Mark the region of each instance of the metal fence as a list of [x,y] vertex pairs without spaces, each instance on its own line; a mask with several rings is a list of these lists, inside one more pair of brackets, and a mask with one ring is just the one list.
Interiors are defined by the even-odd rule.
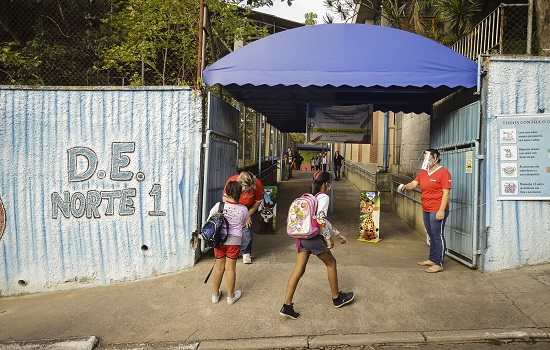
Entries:
[[498,8],[486,17],[463,38],[454,44],[451,48],[456,51],[473,60],[477,60],[479,54],[498,54],[505,55],[530,54],[537,51],[535,36],[536,32],[536,28],[534,20],[528,4],[501,4]]

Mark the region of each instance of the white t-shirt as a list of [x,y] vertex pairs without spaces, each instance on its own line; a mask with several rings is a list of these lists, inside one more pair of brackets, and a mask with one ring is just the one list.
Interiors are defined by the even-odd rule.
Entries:
[[[241,204],[234,203],[230,202],[225,202],[223,212],[224,216],[227,220],[229,224],[229,235],[227,239],[224,243],[224,245],[241,245],[242,234],[242,230],[246,223],[248,219],[248,211],[247,207]],[[214,205],[214,207],[210,210],[209,217],[217,212],[218,212],[219,202]],[[225,234],[225,227],[222,228],[222,233]]]
[[324,214],[326,222],[327,229],[334,235],[338,235],[340,233],[336,231],[333,231],[332,225],[327,218],[330,199],[328,195],[322,192],[321,192],[316,195],[317,201],[317,215],[319,215],[319,213],[324,212]]

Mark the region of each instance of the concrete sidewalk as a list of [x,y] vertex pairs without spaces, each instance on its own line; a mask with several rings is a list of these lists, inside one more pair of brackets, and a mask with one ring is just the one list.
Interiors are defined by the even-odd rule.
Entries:
[[284,231],[287,209],[292,199],[307,191],[313,172],[294,171],[295,179],[279,183],[277,235],[254,235],[253,264],[245,265],[239,260],[237,267],[237,288],[243,291],[243,298],[233,305],[225,304],[225,280],[222,284],[222,301],[218,304],[211,304],[211,279],[207,285],[203,282],[214,261],[211,251],[193,268],[176,274],[166,275],[143,281],[51,293],[0,298],[0,350],[45,348],[66,349],[116,348],[233,349],[315,348],[328,346],[465,341],[499,339],[548,341],[550,330],[550,264],[496,273],[487,273],[471,270],[447,257],[444,272],[429,275],[416,262],[427,258],[428,245],[393,213],[381,212],[381,243],[357,242],[359,203],[359,190],[345,180],[333,183],[335,201],[329,219],[351,241],[344,245],[337,244],[332,251],[338,262],[340,290],[356,292],[354,303],[338,309],[333,307],[324,265],[313,256],[295,294],[295,309],[303,315],[296,321],[277,315],[283,302],[287,281],[294,267],[295,243]]

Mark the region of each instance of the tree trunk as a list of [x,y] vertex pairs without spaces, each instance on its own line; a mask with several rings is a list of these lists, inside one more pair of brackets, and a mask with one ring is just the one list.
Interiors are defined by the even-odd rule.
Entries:
[[534,0],[535,4],[535,8],[537,28],[538,54],[541,56],[550,56],[550,1],[546,0]]

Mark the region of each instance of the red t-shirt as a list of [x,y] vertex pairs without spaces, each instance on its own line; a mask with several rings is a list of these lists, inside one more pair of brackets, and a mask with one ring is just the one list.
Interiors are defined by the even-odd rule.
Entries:
[[[254,177],[255,181],[255,188],[251,188],[250,190],[242,192],[240,197],[239,204],[245,205],[249,209],[255,202],[259,202],[263,200],[263,187],[261,182],[258,178]],[[225,188],[228,182],[233,181],[238,181],[239,174],[232,176],[226,181],[223,192],[223,196],[225,199],[226,195]]]
[[[436,212],[440,209],[443,193],[442,189],[451,189],[452,185],[452,177],[448,170],[442,167],[440,167],[430,174],[425,170],[421,170],[414,180],[418,182],[422,191],[421,198],[423,212]],[[446,211],[449,207],[447,203]]]

